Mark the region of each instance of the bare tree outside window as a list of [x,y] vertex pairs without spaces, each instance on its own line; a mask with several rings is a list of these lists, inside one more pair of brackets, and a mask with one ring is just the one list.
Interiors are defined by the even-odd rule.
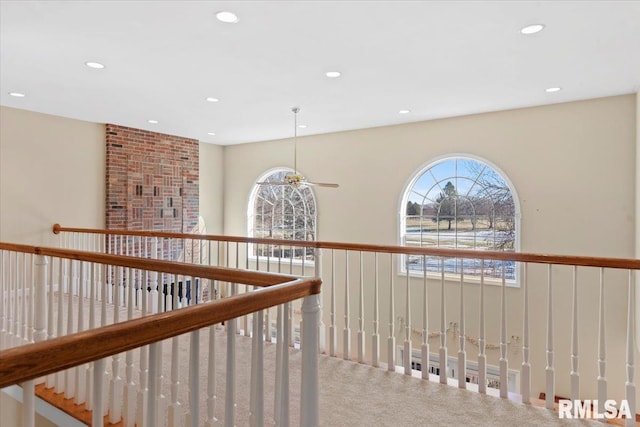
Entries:
[[[449,248],[514,251],[517,232],[516,207],[512,191],[504,177],[490,166],[478,160],[461,157],[454,157],[445,159],[429,166],[417,174],[415,179],[405,194],[404,211],[402,217],[403,242],[408,246],[431,246]],[[444,263],[445,272],[459,273],[463,266],[465,275],[481,275],[482,267],[480,260],[447,259]],[[409,270],[437,272],[441,271],[441,260],[425,258],[421,256],[410,256],[405,261]],[[484,268],[485,277],[501,278],[503,265],[501,261],[485,261]],[[515,279],[515,262],[505,262],[504,268],[507,279]]]

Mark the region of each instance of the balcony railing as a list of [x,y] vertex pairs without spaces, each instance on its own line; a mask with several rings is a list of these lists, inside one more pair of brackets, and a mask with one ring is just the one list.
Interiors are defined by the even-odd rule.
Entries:
[[[161,259],[175,258],[194,263],[321,277],[324,283],[320,335],[320,348],[329,355],[377,366],[434,381],[528,403],[544,392],[546,408],[554,409],[554,399],[561,396],[572,400],[627,401],[632,414],[636,414],[637,400],[635,390],[635,304],[636,272],[640,267],[640,260],[483,251],[311,241],[289,241],[229,236],[68,228],[55,225],[54,231],[61,234],[61,246],[132,255],[152,252]],[[424,266],[455,261],[459,267],[454,274],[441,267],[439,274],[407,264],[416,259]],[[296,343],[300,309],[293,304],[290,309],[293,322],[288,332],[290,344]],[[272,335],[272,313],[266,309],[264,328],[267,341]],[[498,279],[484,277],[485,266],[501,269]],[[506,279],[506,265],[516,269],[516,281]],[[241,324],[245,333],[251,329],[251,319],[244,317]],[[466,260],[473,260],[474,276],[465,270]],[[631,416],[626,425],[636,425]],[[286,257],[294,253],[305,256]]]
[[[265,423],[265,394],[277,396],[276,423],[289,424],[289,391],[288,341],[283,333],[289,320],[284,314],[291,302],[301,298],[304,323],[302,350],[302,397],[300,403],[300,426],[318,425],[318,348],[317,327],[319,280],[280,274],[256,272],[66,249],[46,248],[0,242],[0,389],[20,383],[23,389],[23,426],[34,426],[34,390],[38,384],[85,406],[90,412],[89,424],[95,426],[122,421],[124,426],[162,426],[168,419],[170,425],[212,425],[221,418],[226,426],[233,426],[237,421],[236,357],[235,348],[237,317],[255,317],[251,361],[250,412],[249,424],[257,426]],[[262,320],[264,311],[273,308],[278,310],[278,361],[274,373],[265,373],[262,359],[263,349]],[[226,377],[223,391],[216,390],[216,339],[226,336]],[[277,386],[273,393],[264,389],[264,376],[274,374]],[[180,341],[189,341],[188,363],[181,363]],[[215,398],[224,397],[224,413],[214,413]],[[163,340],[170,340],[171,356],[163,356]],[[180,384],[182,368],[189,370],[187,384]],[[188,394],[187,408],[182,406],[178,395]],[[206,384],[206,396],[200,396],[200,383]],[[207,408],[206,414],[198,414],[199,407]],[[237,293],[239,286],[247,287],[244,293]]]

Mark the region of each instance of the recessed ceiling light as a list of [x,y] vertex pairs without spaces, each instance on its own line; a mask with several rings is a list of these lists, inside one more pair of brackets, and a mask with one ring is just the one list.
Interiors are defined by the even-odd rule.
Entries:
[[307,127],[307,125],[301,124],[297,126],[302,129],[308,128]]
[[563,88],[559,87],[551,87],[544,90],[548,93],[558,92]]
[[221,11],[216,13],[216,18],[220,21],[226,23],[237,23],[239,20],[236,14],[226,11]]
[[156,124],[160,123],[156,120],[151,119],[147,121],[149,122],[148,123],[152,124]]
[[14,97],[18,97],[20,98],[25,97],[25,94],[17,92],[9,92],[9,95]]
[[410,113],[410,110],[404,109],[403,110],[399,110],[399,112],[397,113],[402,114],[406,114]]
[[337,71],[328,71],[330,72],[326,72],[325,75],[330,78],[336,78],[341,76],[341,72]]
[[216,135],[215,132],[208,132],[207,134],[211,136],[215,136]]
[[543,30],[546,27],[542,24],[532,24],[534,25],[529,25],[522,28],[521,29],[520,31],[522,34],[529,35],[537,33]]
[[207,96],[206,101],[214,103],[217,102],[219,102],[219,99],[214,97],[208,97]]
[[105,67],[105,65],[101,63],[90,61],[85,62],[85,64],[87,67],[95,69],[104,69]]

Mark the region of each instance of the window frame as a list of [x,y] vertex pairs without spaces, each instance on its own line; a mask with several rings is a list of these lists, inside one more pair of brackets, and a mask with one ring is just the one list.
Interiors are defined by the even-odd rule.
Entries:
[[[521,211],[519,197],[509,176],[499,167],[492,162],[482,157],[466,153],[449,153],[435,157],[420,165],[410,176],[406,182],[400,195],[398,209],[397,233],[399,245],[406,246],[406,222],[407,216],[406,211],[410,193],[418,180],[430,169],[444,162],[454,160],[468,160],[480,163],[490,168],[502,178],[508,187],[512,197],[514,206],[514,219],[515,235],[513,252],[519,252],[521,248]],[[514,279],[506,279],[506,285],[510,287],[520,287],[521,269],[521,263],[516,262],[514,274]],[[398,261],[398,275],[407,276],[407,262],[404,256],[399,256]],[[498,285],[502,284],[502,279],[494,277],[484,277],[485,284]],[[460,273],[445,273],[445,280],[460,282]],[[480,277],[465,274],[464,279],[465,283],[480,283]],[[441,271],[433,272],[427,271],[427,278],[433,280],[441,278]],[[424,277],[423,270],[409,270],[410,277]],[[437,248],[440,246],[428,246],[432,248]],[[458,175],[454,175],[451,179],[455,179]]]
[[[292,168],[284,166],[272,168],[262,173],[254,183],[249,194],[247,206],[247,236],[251,237],[255,237],[256,202],[261,185],[256,182],[263,182],[274,174],[282,172],[286,174],[292,174],[297,173]],[[273,257],[255,254],[255,243],[249,243],[247,249],[248,262],[254,261],[265,262],[269,260],[279,259],[283,263],[291,264],[297,266],[313,267],[315,264],[315,259],[304,259],[287,256],[277,257]],[[314,240],[307,240],[313,242],[318,240],[318,206],[316,196],[312,188],[307,186],[306,188],[310,193],[314,211],[312,215],[314,228],[312,230],[314,236]],[[291,239],[291,241],[301,242],[303,240],[295,240]]]

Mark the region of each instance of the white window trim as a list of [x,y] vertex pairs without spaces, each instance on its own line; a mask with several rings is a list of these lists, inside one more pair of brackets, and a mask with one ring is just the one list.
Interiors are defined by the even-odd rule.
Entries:
[[[406,225],[406,216],[405,212],[409,196],[409,191],[425,171],[445,161],[455,159],[467,159],[483,163],[491,168],[500,175],[508,186],[514,202],[515,213],[514,217],[516,229],[514,247],[514,252],[519,252],[521,247],[521,214],[520,201],[514,185],[508,175],[499,167],[492,162],[482,157],[472,154],[456,152],[438,156],[422,164],[410,174],[410,178],[406,181],[399,199],[397,214],[397,239],[398,245],[404,245]],[[522,273],[522,263],[516,262],[515,279],[506,279],[506,286],[520,288]],[[407,271],[400,255],[397,261],[397,272],[398,276],[406,277]],[[460,274],[445,273],[445,281],[460,283]],[[485,277],[484,284],[501,286],[502,279]],[[440,280],[442,273],[427,272],[427,280]],[[480,284],[480,277],[464,276],[465,283],[475,283]],[[422,278],[424,275],[422,271],[410,271],[409,275],[413,278]]]

